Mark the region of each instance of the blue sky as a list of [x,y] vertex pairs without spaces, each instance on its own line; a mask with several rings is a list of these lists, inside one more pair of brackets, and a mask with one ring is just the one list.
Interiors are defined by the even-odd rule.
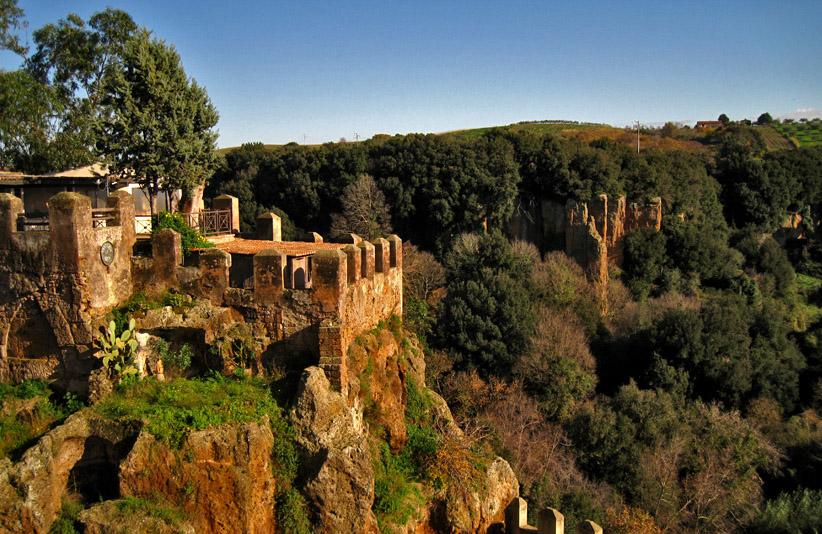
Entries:
[[[29,32],[74,12],[84,19],[110,5],[129,12],[136,21],[178,48],[187,74],[206,87],[221,116],[218,126],[222,148],[257,141],[268,143],[320,143],[384,133],[436,132],[541,119],[568,119],[626,126],[636,119],[648,124],[716,119],[723,112],[732,119],[755,118],[765,110],[776,116],[802,109],[811,115],[822,115],[822,1],[673,2],[421,1],[326,2],[121,0],[17,0],[30,24]],[[17,68],[18,57],[0,51],[0,68]]]

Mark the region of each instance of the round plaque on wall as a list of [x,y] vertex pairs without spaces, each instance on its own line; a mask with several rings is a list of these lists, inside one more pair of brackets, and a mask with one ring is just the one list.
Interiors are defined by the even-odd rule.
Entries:
[[114,260],[115,250],[113,244],[109,241],[105,241],[101,246],[100,251],[100,255],[102,263],[107,266],[111,264]]

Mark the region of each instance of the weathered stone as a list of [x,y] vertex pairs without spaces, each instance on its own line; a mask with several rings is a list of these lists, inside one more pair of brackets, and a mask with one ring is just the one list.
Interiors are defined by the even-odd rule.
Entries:
[[146,511],[142,509],[122,511],[118,508],[119,501],[106,501],[81,511],[78,517],[79,522],[83,525],[85,534],[195,534],[195,529],[189,522],[183,522],[179,524],[152,516]]
[[272,472],[270,449],[273,445],[273,436],[266,419],[260,422],[230,425],[189,433],[178,451],[173,451],[167,444],[156,441],[150,434],[141,433],[131,451],[120,466],[120,495],[149,498],[157,491],[169,501],[183,508],[197,532],[226,533],[244,532],[251,533],[268,533],[274,531],[275,495],[277,488]]
[[290,419],[297,433],[296,441],[300,457],[300,479],[306,481],[301,489],[306,498],[318,532],[340,532],[363,533],[373,531],[373,524],[363,519],[373,517],[371,513],[374,497],[374,477],[372,460],[361,422],[355,410],[349,407],[345,397],[340,392],[332,391],[330,383],[320,368],[310,367],[303,372]]
[[[31,448],[26,451],[20,461],[13,465],[9,462],[0,462],[0,494],[11,498],[0,499],[0,524],[8,527],[10,532],[25,532],[44,533],[48,531],[61,505],[62,498],[69,490],[82,495],[89,500],[118,497],[117,468],[120,459],[126,455],[138,431],[135,424],[107,421],[91,409],[84,409],[72,415],[61,425],[48,432]],[[9,487],[13,488],[15,497],[8,491]]]

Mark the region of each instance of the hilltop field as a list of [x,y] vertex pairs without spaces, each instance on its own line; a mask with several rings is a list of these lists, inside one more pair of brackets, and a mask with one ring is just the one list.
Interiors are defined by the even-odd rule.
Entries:
[[[626,145],[636,146],[636,129],[621,128],[603,124],[579,123],[575,121],[527,121],[503,126],[494,126],[445,132],[435,135],[450,136],[466,140],[475,140],[495,130],[516,133],[529,133],[539,136],[547,134],[557,135],[567,139],[573,138],[587,144],[597,139],[607,138]],[[716,129],[699,129],[679,126],[669,123],[660,128],[642,128],[640,135],[640,148],[651,148],[666,151],[680,150],[707,153],[710,145],[715,144]],[[752,126],[760,133],[768,151],[822,145],[822,120],[803,123],[776,123]],[[226,154],[240,147],[219,148],[218,153]],[[385,134],[377,134],[371,140],[387,139],[393,136]],[[264,149],[273,150],[285,145],[264,144]]]

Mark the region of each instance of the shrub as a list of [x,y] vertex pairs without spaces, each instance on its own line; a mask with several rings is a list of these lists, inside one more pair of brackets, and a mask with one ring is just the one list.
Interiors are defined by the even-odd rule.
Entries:
[[173,230],[180,234],[183,255],[187,257],[190,253],[190,249],[195,248],[209,248],[215,246],[201,235],[197,229],[191,227],[180,214],[172,214],[166,211],[163,211],[156,215],[156,219],[152,226],[152,234],[162,229],[168,228]]

